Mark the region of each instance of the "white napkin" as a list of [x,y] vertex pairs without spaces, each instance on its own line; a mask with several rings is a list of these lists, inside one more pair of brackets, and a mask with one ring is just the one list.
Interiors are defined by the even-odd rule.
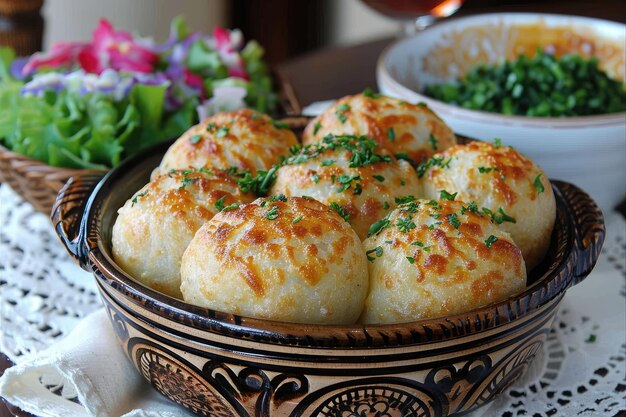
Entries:
[[[21,409],[41,417],[119,417],[172,417],[193,416],[182,407],[171,402],[151,387],[134,368],[123,352],[117,341],[104,309],[99,309],[83,319],[67,337],[45,350],[22,360],[19,364],[7,370],[0,380],[0,396]],[[53,392],[59,386],[64,386],[62,395]]]

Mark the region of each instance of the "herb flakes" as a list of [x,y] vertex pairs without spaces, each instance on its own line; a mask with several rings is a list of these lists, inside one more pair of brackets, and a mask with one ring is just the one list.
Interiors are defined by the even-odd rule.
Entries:
[[487,248],[491,248],[492,246],[498,239],[496,236],[492,235],[490,235],[484,242],[487,247]]
[[539,173],[534,180],[533,184],[538,193],[539,194],[544,192],[546,190],[545,189],[541,180],[542,173]]
[[341,216],[345,221],[349,223],[350,221],[350,217],[343,207],[336,202],[331,202],[329,205],[330,208]]
[[[383,249],[381,246],[377,246],[376,248],[366,251],[366,255],[369,262],[374,262],[375,258],[376,257],[380,258],[383,254]],[[375,257],[370,255],[370,254],[374,253]]]

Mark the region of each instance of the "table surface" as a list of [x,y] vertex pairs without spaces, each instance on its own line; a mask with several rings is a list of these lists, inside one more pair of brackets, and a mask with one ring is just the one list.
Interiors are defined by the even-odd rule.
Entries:
[[[376,88],[375,73],[376,61],[383,49],[391,43],[394,39],[383,39],[353,46],[332,48],[311,53],[290,61],[278,66],[277,70],[283,80],[288,84],[300,105],[304,106],[316,101],[331,99],[362,91],[367,87]],[[26,416],[31,417],[31,414],[25,413],[10,406],[8,410],[0,401],[0,417]],[[11,363],[6,356],[0,353],[0,375]],[[617,209],[626,216],[626,201]]]

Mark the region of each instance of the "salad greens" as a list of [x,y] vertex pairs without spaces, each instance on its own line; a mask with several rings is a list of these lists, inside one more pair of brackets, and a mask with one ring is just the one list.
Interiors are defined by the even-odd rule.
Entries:
[[426,87],[425,94],[439,100],[466,108],[510,115],[519,115],[537,117],[565,117],[604,114],[626,111],[626,90],[621,82],[609,78],[607,74],[599,68],[597,58],[585,59],[578,55],[566,55],[559,57],[539,51],[531,59],[521,54],[516,61],[508,61],[495,65],[480,64],[471,69],[464,78],[450,84],[432,85]]

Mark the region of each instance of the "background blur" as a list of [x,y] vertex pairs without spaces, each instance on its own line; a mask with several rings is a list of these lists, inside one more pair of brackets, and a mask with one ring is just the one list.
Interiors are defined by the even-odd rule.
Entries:
[[[117,27],[150,36],[159,42],[167,38],[171,19],[180,14],[184,15],[192,29],[210,32],[215,25],[241,28],[247,39],[257,39],[266,49],[267,59],[274,64],[313,50],[334,46],[361,43],[369,40],[395,36],[398,25],[392,20],[377,14],[357,0],[127,0],[0,0],[0,44],[11,45],[26,55],[61,40],[87,40],[100,17],[106,17]],[[579,14],[621,21],[626,21],[626,10],[622,0],[585,1],[577,0],[541,0],[527,1],[505,0],[467,0],[455,16],[480,12],[517,11],[533,11],[540,7],[542,11],[569,14]]]

